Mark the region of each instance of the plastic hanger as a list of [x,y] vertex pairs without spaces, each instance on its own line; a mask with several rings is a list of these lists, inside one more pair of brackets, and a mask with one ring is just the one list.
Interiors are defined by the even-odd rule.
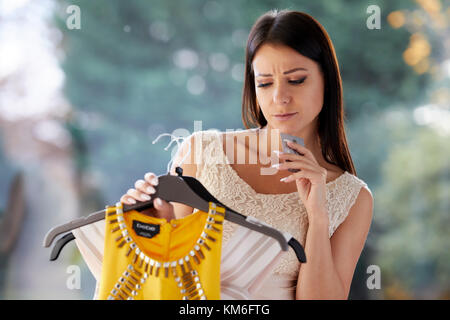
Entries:
[[[287,251],[289,245],[293,248],[299,261],[305,264],[306,258],[303,247],[297,240],[287,233],[282,232],[252,217],[248,217],[233,210],[224,205],[208,192],[206,188],[195,178],[188,176],[182,176],[182,167],[176,167],[177,176],[169,174],[158,176],[159,183],[151,200],[131,205],[123,204],[123,212],[135,210],[140,212],[153,207],[153,199],[158,197],[168,202],[177,202],[208,212],[209,208],[209,202],[213,202],[218,205],[225,208],[225,219],[229,221],[264,234],[278,241],[283,251]],[[54,227],[47,232],[43,243],[44,247],[49,247],[57,236],[70,231],[101,220],[105,218],[105,210],[101,210],[93,213],[85,217],[79,218],[64,224]],[[60,238],[53,249],[50,260],[56,260],[64,246],[69,242],[75,238],[71,232]]]

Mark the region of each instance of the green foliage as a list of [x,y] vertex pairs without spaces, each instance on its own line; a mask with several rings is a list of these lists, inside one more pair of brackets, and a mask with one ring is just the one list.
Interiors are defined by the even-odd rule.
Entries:
[[[403,141],[391,146],[381,171],[383,183],[376,190],[377,202],[376,215],[375,219],[382,231],[378,238],[378,255],[375,261],[379,263],[382,270],[387,271],[386,280],[387,284],[394,279],[411,292],[415,292],[415,298],[440,298],[450,286],[449,264],[450,256],[450,234],[447,229],[450,224],[449,210],[450,170],[450,147],[447,137],[439,135],[433,130],[425,127],[417,129],[410,125],[410,130],[404,130],[400,128],[391,128],[390,133],[394,135],[401,135]],[[434,296],[427,296],[431,290]]]

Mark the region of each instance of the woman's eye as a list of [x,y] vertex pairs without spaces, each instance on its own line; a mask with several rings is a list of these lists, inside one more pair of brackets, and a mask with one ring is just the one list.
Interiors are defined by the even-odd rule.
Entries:
[[290,80],[289,82],[293,84],[300,84],[304,82],[306,78],[307,77],[304,77],[298,80]]
[[[303,78],[296,80],[289,80],[288,82],[295,85],[303,83],[307,77],[303,77]],[[257,87],[261,88],[266,87],[272,84],[273,83],[259,83]]]

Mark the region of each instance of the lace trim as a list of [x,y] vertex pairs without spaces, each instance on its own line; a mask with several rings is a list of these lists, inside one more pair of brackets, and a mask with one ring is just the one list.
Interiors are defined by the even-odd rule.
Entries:
[[[225,205],[235,209],[242,214],[255,217],[282,231],[288,232],[293,236],[304,246],[306,241],[308,226],[307,212],[299,197],[297,192],[285,194],[264,194],[258,193],[247,183],[243,180],[231,166],[224,152],[219,131],[208,130],[201,132],[202,150],[202,162],[197,165],[197,179],[207,188],[210,193]],[[329,235],[331,237],[339,225],[344,221],[355,201],[362,186],[367,186],[364,182],[355,176],[345,171],[342,175],[326,184],[327,190],[327,208],[330,220]],[[289,250],[280,260],[272,273],[279,274],[286,274],[296,279],[300,265],[293,250]],[[225,245],[232,236],[237,226],[224,220],[223,233],[223,245]]]

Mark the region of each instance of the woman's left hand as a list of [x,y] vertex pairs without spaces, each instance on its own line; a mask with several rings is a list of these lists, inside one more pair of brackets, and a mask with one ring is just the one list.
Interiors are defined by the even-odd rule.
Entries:
[[301,171],[296,172],[280,180],[286,183],[295,181],[300,198],[306,208],[310,224],[312,220],[324,221],[328,221],[328,218],[326,202],[326,186],[327,170],[319,165],[315,158],[310,150],[294,142],[288,141],[288,146],[303,155],[290,154],[281,152],[278,154],[279,160],[290,160],[293,162],[285,162],[274,165],[279,170],[296,169],[300,169]]

